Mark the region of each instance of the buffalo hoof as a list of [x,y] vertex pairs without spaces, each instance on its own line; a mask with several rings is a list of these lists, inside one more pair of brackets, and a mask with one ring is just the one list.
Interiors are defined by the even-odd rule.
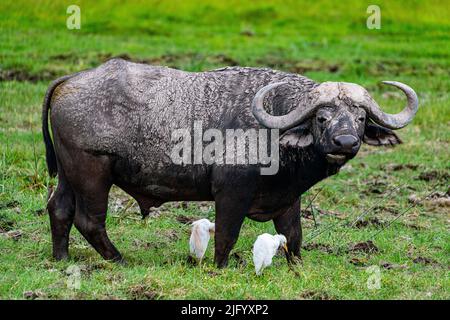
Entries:
[[66,253],[55,253],[54,252],[53,257],[56,261],[65,261],[69,260],[69,255]]
[[291,256],[287,256],[287,261],[289,265],[295,266],[302,265],[302,260],[300,256],[296,256],[292,255]]

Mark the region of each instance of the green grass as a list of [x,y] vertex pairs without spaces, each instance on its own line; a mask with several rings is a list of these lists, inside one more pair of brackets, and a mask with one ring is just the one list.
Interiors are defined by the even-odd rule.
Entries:
[[[263,4],[246,1],[223,2],[205,1],[129,1],[126,5],[119,1],[39,1],[33,6],[22,0],[0,2],[0,232],[0,299],[23,298],[25,292],[33,291],[38,298],[73,298],[96,299],[112,298],[277,299],[326,298],[349,299],[450,299],[450,246],[448,206],[427,200],[401,215],[410,205],[407,198],[413,194],[422,196],[432,191],[448,192],[450,134],[448,128],[450,122],[449,71],[450,10],[445,1],[378,1],[382,14],[382,30],[369,30],[365,27],[366,9],[372,1],[331,2],[267,1]],[[98,65],[109,57],[126,54],[133,59],[156,64],[164,64],[191,71],[205,70],[230,64],[271,67],[304,74],[317,81],[349,81],[364,85],[384,109],[391,112],[399,111],[404,102],[393,94],[393,89],[379,85],[380,80],[397,80],[410,84],[418,93],[422,105],[413,124],[398,132],[405,143],[393,149],[364,147],[342,172],[315,186],[301,201],[306,205],[309,198],[322,189],[314,203],[323,210],[337,213],[319,215],[317,228],[310,219],[303,218],[305,245],[323,244],[329,247],[331,254],[318,249],[303,250],[303,264],[290,271],[283,256],[277,256],[262,277],[255,277],[251,260],[251,246],[257,235],[266,232],[275,233],[271,223],[245,222],[228,269],[218,270],[212,264],[212,245],[203,267],[193,267],[187,262],[189,226],[176,221],[179,216],[214,217],[214,212],[193,203],[185,207],[168,206],[159,211],[157,216],[141,221],[135,205],[127,210],[113,206],[118,201],[127,203],[128,197],[116,189],[112,192],[107,226],[110,236],[129,263],[125,267],[104,262],[74,228],[71,234],[70,261],[57,263],[51,259],[50,229],[47,214],[40,214],[46,203],[46,185],[56,183],[48,179],[40,130],[41,103],[49,81],[58,76]],[[66,7],[74,2],[80,4],[82,16],[82,30],[65,29]],[[368,290],[366,267],[386,263],[395,265],[392,269],[381,268],[381,289]],[[368,217],[376,217],[383,223],[397,219],[384,230],[372,224],[358,229],[348,224],[367,209]],[[81,266],[81,289],[67,289],[67,268],[72,265]],[[349,252],[345,250],[352,244],[371,239],[380,251],[371,254]],[[392,164],[416,166],[392,171]],[[419,178],[424,173],[436,173],[429,179]],[[397,185],[400,191],[388,194]],[[21,233],[14,240],[14,230]]]

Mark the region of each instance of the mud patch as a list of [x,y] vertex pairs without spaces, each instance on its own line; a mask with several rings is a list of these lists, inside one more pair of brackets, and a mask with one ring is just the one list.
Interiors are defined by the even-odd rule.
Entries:
[[388,60],[370,61],[364,61],[357,58],[354,62],[363,68],[361,72],[372,75],[377,76],[382,76],[388,74],[395,76],[401,76],[410,75],[414,76],[425,75],[430,76],[435,75],[446,74],[446,70],[445,67],[437,64],[429,64],[425,68],[405,63],[405,61]]
[[330,254],[334,252],[331,246],[326,244],[316,243],[309,243],[307,244],[302,246],[303,249],[307,251],[317,250]]
[[340,69],[339,65],[335,64],[331,64],[323,60],[297,60],[287,59],[283,58],[278,55],[269,55],[265,57],[257,60],[256,59],[257,64],[265,66],[270,68],[277,69],[299,74],[303,74],[307,72],[318,71],[323,71],[333,73],[337,73]]
[[167,245],[166,243],[156,241],[152,242],[143,241],[139,239],[134,239],[133,242],[133,246],[140,249],[160,249],[168,246]]
[[419,225],[416,224],[403,222],[402,225],[410,229],[418,231],[426,229],[426,227]]
[[178,230],[172,229],[169,229],[165,230],[161,230],[161,231],[160,235],[164,238],[170,241],[176,241],[180,239],[180,237],[177,231]]
[[356,252],[362,252],[368,254],[376,253],[380,251],[379,250],[377,246],[370,240],[367,241],[358,243],[350,245],[348,251],[349,252],[355,253]]
[[440,265],[438,262],[430,258],[419,256],[411,260],[416,264],[427,265],[436,266],[434,267],[439,267]]
[[189,266],[197,266],[198,264],[197,260],[192,256],[190,255],[188,255],[186,259],[186,264]]
[[354,257],[350,259],[349,262],[350,263],[354,265],[359,267],[363,267],[367,266],[367,259],[364,258],[360,258]]
[[23,294],[24,299],[29,300],[33,300],[46,299],[48,298],[47,294],[40,290],[37,290],[33,291],[25,291]]
[[388,182],[383,179],[376,179],[372,181],[365,181],[365,182],[367,186],[366,190],[363,191],[363,193],[368,194],[376,194],[380,195],[385,193],[388,186]]
[[0,82],[7,81],[25,81],[35,83],[41,81],[49,81],[57,78],[57,73],[53,71],[47,70],[43,70],[36,74],[22,69],[10,69],[8,70],[0,70]]
[[415,171],[416,170],[419,168],[419,165],[413,164],[399,164],[391,163],[389,164],[380,166],[381,169],[384,170],[392,172],[393,171],[397,171],[406,170],[406,169]]
[[247,262],[245,258],[243,258],[242,254],[236,252],[231,255],[232,260],[233,259],[234,259],[239,267],[245,267],[247,264]]
[[192,224],[195,221],[199,220],[201,218],[197,217],[191,217],[183,215],[179,215],[175,218],[177,222],[188,225]]
[[2,214],[0,214],[0,233],[4,233],[13,230],[15,226],[15,222],[6,216]]
[[22,238],[23,234],[21,230],[13,230],[6,232],[2,233],[2,235],[9,239],[13,239],[11,240],[17,241]]
[[32,72],[22,68],[0,69],[0,82],[5,81],[18,81],[35,83],[41,81],[50,81],[55,79],[64,74],[69,74],[70,72],[66,66],[69,65],[82,65],[86,69],[98,66],[102,63],[114,58],[120,58],[129,61],[154,65],[162,65],[180,69],[189,66],[203,64],[217,66],[235,66],[239,65],[239,61],[225,54],[206,55],[193,53],[186,53],[166,54],[158,57],[142,58],[133,57],[127,54],[122,54],[114,55],[110,53],[103,53],[94,55],[90,54],[86,55],[81,55],[74,53],[64,53],[51,56],[50,59],[55,70],[49,69],[44,69],[37,72]]
[[303,291],[300,295],[300,299],[315,300],[331,300],[333,299],[329,294],[324,291],[306,290],[307,291]]
[[15,200],[11,200],[9,201],[8,201],[0,203],[0,210],[3,209],[9,209],[14,208],[19,206],[21,204],[17,201]]
[[363,220],[359,220],[353,225],[354,227],[359,229],[373,226],[374,227],[378,228],[383,227],[387,224],[376,217],[371,217]]
[[327,210],[322,209],[316,206],[312,206],[301,210],[301,216],[306,219],[313,220],[314,220],[314,216],[332,216],[338,218],[342,218],[343,214],[339,212]]
[[160,298],[160,294],[152,288],[146,285],[143,285],[139,284],[141,285],[136,285],[131,287],[128,291],[128,295],[134,300],[153,300],[158,299]]
[[380,206],[375,206],[373,209],[374,213],[388,213],[396,216],[397,214],[398,216],[399,212],[394,205],[392,205],[386,204],[388,205]]
[[408,268],[406,264],[398,265],[400,264],[395,264],[387,262],[380,262],[380,267],[381,267],[387,270],[400,269],[406,269]]
[[416,194],[413,194],[408,197],[408,201],[413,204],[419,204],[423,203],[428,206],[441,207],[450,207],[450,190],[446,191],[448,192],[434,192],[430,194],[426,197],[425,198],[417,196]]
[[251,37],[255,36],[255,32],[253,30],[247,29],[245,29],[241,31],[240,34],[241,35],[249,37]]
[[436,170],[432,170],[430,171],[426,171],[421,173],[417,178],[417,180],[427,181],[428,182],[432,181],[447,182],[450,178],[450,174],[447,173],[447,172]]
[[107,54],[99,55],[100,62],[104,62],[111,59],[116,58],[120,58],[131,62],[148,64],[155,65],[162,65],[167,66],[173,68],[179,68],[183,66],[197,64],[201,62],[213,65],[230,66],[238,66],[239,62],[231,57],[224,54],[206,55],[194,53],[179,53],[175,54],[167,54],[157,57],[143,58],[139,58],[133,57],[127,54],[121,54],[117,55]]
[[45,214],[46,212],[46,210],[42,208],[40,209],[35,210],[34,209],[33,214],[37,216],[41,216]]

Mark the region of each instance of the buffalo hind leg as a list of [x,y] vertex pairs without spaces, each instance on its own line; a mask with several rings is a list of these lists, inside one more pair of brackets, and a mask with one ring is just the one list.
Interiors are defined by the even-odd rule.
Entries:
[[53,257],[57,260],[67,259],[68,257],[69,234],[73,222],[75,210],[75,198],[72,190],[66,181],[64,175],[60,172],[57,189],[50,197],[47,207],[49,213],[52,237]]
[[112,183],[110,159],[106,156],[94,156],[82,151],[77,153],[77,166],[71,171],[75,174],[69,178],[75,195],[76,203],[74,222],[76,228],[83,236],[104,259],[115,261],[122,261],[122,257],[110,240],[106,231],[106,219],[108,203],[108,196]]
[[273,220],[277,233],[282,234],[287,238],[287,242],[288,252],[286,253],[286,257],[289,263],[300,261],[301,257],[300,252],[302,240],[302,232],[300,216],[300,200],[297,200],[291,207],[282,214]]
[[76,203],[75,225],[78,230],[83,236],[104,259],[115,261],[122,262],[122,257],[110,240],[107,234],[105,225],[107,208],[107,194],[96,194],[94,199],[87,196],[77,196]]

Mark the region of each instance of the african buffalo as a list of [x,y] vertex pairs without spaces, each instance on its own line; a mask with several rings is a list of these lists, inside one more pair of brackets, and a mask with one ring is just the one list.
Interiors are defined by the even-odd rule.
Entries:
[[[68,240],[72,222],[86,239],[106,260],[122,261],[121,255],[108,238],[105,226],[108,196],[111,186],[116,185],[136,199],[144,216],[150,208],[169,201],[215,201],[216,222],[215,245],[215,262],[220,268],[227,265],[229,253],[236,241],[245,216],[258,221],[273,220],[277,232],[286,235],[289,252],[288,259],[299,257],[302,237],[300,219],[300,196],[319,181],[336,173],[343,164],[356,155],[362,142],[372,145],[394,145],[402,142],[391,130],[404,127],[412,120],[418,109],[417,94],[407,85],[397,82],[384,82],[402,90],[409,101],[403,111],[394,115],[384,113],[364,88],[356,84],[340,82],[317,83],[300,75],[260,68],[229,67],[205,72],[187,72],[164,67],[139,64],[113,58],[99,67],[60,78],[52,83],[47,92],[43,106],[43,131],[48,169],[51,176],[59,175],[58,186],[48,201],[54,256],[58,260],[68,257]],[[279,168],[275,175],[261,175],[259,164],[228,165],[219,163],[175,164],[168,155],[175,144],[171,137],[174,130],[181,128],[193,128],[194,122],[200,120],[204,129],[278,129],[280,133],[279,144]],[[54,146],[48,129],[48,113],[51,108],[50,115]]]

